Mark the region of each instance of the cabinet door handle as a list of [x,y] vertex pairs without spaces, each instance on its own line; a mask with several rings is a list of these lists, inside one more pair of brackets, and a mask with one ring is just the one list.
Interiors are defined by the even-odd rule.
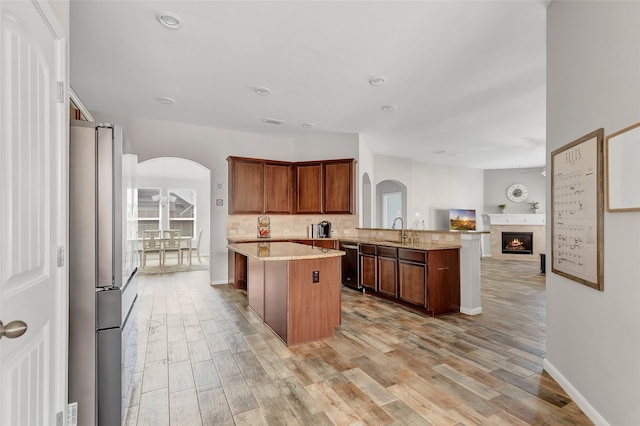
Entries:
[[448,267],[440,267],[442,268],[437,268],[437,270],[447,270],[450,268]]

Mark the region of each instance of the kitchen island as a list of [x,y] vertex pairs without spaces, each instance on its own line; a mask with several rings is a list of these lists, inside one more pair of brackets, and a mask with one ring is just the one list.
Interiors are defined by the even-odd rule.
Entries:
[[228,245],[229,250],[247,256],[247,296],[249,308],[288,346],[334,336],[334,327],[340,325],[341,317],[341,257],[346,253],[342,251],[287,242],[254,242]]

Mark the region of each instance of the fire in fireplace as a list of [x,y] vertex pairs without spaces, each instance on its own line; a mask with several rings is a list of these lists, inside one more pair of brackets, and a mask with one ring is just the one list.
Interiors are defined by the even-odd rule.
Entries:
[[502,232],[502,254],[533,254],[533,232]]

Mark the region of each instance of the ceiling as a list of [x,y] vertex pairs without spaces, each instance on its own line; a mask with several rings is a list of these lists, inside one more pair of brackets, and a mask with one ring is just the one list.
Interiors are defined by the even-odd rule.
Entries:
[[[487,169],[543,166],[545,161],[546,23],[546,0],[530,1],[251,1],[83,1],[71,1],[71,85],[89,110],[193,124],[296,139],[314,135],[359,133],[373,153],[408,158],[423,162]],[[177,14],[183,22],[180,29],[170,29],[161,25],[155,16],[164,10]],[[386,76],[386,83],[375,87],[368,82],[373,76]],[[255,93],[256,87],[267,87],[271,93],[265,97]],[[282,126],[264,123],[264,118],[283,120]],[[160,97],[171,97],[175,102],[169,105],[158,102]],[[383,111],[384,104],[398,107],[392,111]],[[314,123],[312,128],[302,127],[303,123]]]

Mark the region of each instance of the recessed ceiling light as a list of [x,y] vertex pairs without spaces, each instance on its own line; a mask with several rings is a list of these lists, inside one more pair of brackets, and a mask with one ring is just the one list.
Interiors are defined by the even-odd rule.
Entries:
[[173,99],[169,97],[162,97],[158,99],[159,101],[160,102],[164,104],[173,104],[175,102],[174,99]]
[[379,86],[385,84],[387,80],[387,78],[383,76],[374,76],[369,79],[369,83],[374,86]]
[[177,14],[170,12],[159,12],[156,16],[159,22],[166,27],[172,29],[178,29],[182,27],[182,20]]
[[386,112],[393,111],[397,109],[397,106],[393,105],[384,105],[383,107],[382,105],[382,110]]
[[284,124],[284,121],[282,120],[270,118],[265,118],[264,117],[263,122],[269,124],[280,125]]
[[270,94],[271,92],[269,88],[265,87],[259,87],[255,89],[255,91],[258,95],[265,96]]
[[304,128],[313,128],[314,126],[314,124],[312,123],[303,123],[302,126]]

